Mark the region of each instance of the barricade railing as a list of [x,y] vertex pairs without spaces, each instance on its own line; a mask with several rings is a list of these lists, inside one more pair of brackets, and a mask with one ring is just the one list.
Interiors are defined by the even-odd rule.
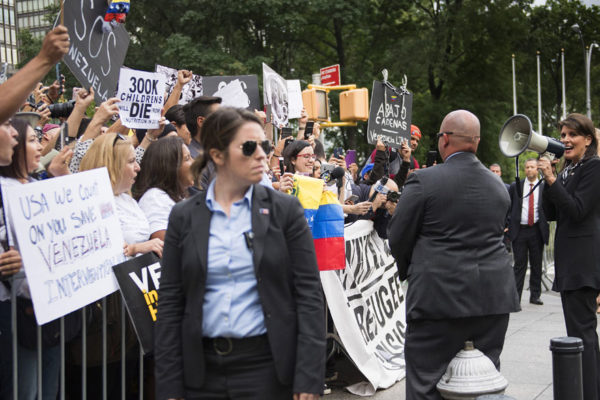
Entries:
[[[67,361],[66,352],[68,343],[65,343],[65,317],[60,318],[60,370],[57,376],[59,380],[59,389],[56,398],[63,400],[68,398],[87,399],[88,395],[88,336],[88,326],[92,314],[87,308],[96,306],[96,302],[78,310],[81,314],[81,330],[78,336],[69,342],[81,341],[81,394],[67,395],[66,379]],[[13,284],[26,278],[22,271],[6,280],[10,283],[11,321],[12,371],[12,399],[17,400],[19,396],[19,391],[23,389],[19,387],[19,350],[17,312],[17,295],[18,285]],[[120,342],[120,384],[121,388],[120,395],[121,399],[125,399],[132,394],[127,392],[128,384],[126,333],[128,318],[125,304],[121,301],[119,318],[121,323]],[[101,372],[102,376],[101,382],[102,388],[101,399],[108,400],[108,367],[107,326],[107,296],[101,300],[102,358]],[[42,398],[43,388],[43,364],[42,327],[37,324],[37,363],[36,383],[38,398]],[[136,336],[136,345],[139,349],[138,367],[138,388],[140,400],[144,398],[144,355],[140,344]],[[1,358],[7,355],[0,355]]]

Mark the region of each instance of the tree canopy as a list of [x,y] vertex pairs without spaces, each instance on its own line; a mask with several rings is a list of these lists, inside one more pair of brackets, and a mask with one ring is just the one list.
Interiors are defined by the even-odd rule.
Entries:
[[[505,180],[514,172],[514,161],[503,156],[498,149],[498,132],[503,124],[513,113],[512,73],[511,61],[514,53],[516,67],[518,112],[528,115],[533,122],[538,120],[537,102],[536,51],[541,53],[543,134],[557,136],[556,125],[562,114],[561,48],[565,55],[567,112],[585,112],[585,81],[584,50],[579,35],[570,28],[575,22],[580,26],[585,45],[600,40],[600,7],[586,7],[578,1],[548,0],[544,6],[533,6],[533,0],[248,0],[244,1],[174,0],[168,1],[146,0],[133,3],[125,26],[132,38],[125,63],[128,67],[152,71],[156,64],[188,69],[199,75],[220,75],[257,74],[262,81],[261,63],[265,62],[286,78],[310,83],[311,74],[328,65],[340,63],[343,83],[352,83],[371,89],[373,79],[381,80],[381,69],[388,68],[390,82],[399,85],[404,75],[408,77],[408,87],[414,94],[412,120],[425,134],[416,156],[420,161],[436,143],[435,137],[444,114],[456,108],[469,109],[480,118],[482,129],[479,157],[486,165],[497,161],[503,168]],[[372,146],[366,144],[366,122],[353,129],[330,129],[328,135],[338,143],[367,154]],[[600,65],[592,58],[592,117],[600,122],[600,87],[595,84],[600,74]]]

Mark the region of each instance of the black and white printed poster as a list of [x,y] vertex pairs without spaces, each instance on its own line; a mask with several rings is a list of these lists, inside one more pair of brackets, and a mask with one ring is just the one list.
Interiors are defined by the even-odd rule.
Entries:
[[118,84],[119,72],[122,66],[127,52],[130,39],[128,34],[124,27],[119,25],[109,32],[103,32],[102,27],[103,18],[107,8],[107,0],[64,0],[64,24],[68,28],[71,45],[67,54],[62,60],[85,89],[93,87],[95,92],[95,100],[98,105],[114,95]]
[[117,265],[113,266],[113,271],[115,275],[128,312],[144,354],[147,354],[153,350],[153,346],[154,324],[157,318],[157,312],[158,292],[161,266],[157,256],[152,253],[148,253]]
[[267,65],[263,62],[263,96],[265,105],[271,105],[274,125],[281,127],[286,126],[288,122],[289,109],[288,104],[288,96],[287,81]]
[[404,344],[405,340],[406,320],[404,294],[398,276],[398,270],[387,241],[382,240],[373,228],[373,221],[361,220],[345,226],[344,235],[346,250],[346,269],[320,272],[321,281],[329,309],[339,337],[347,354],[369,382],[361,382],[345,388],[352,393],[363,396],[373,396],[378,388],[388,388],[405,377]]
[[240,76],[203,76],[203,87],[205,96],[216,96],[222,98],[222,106],[227,106],[247,109],[251,111],[257,110],[261,110],[258,83],[258,77],[255,75],[242,75]]
[[[203,77],[198,75],[193,75],[191,81],[189,82],[183,87],[178,104],[183,105],[198,97],[203,95]],[[170,95],[177,81],[177,76],[178,70],[173,68],[157,64],[155,68],[156,72],[164,75],[166,84],[166,92]]]
[[368,143],[375,144],[379,138],[387,145],[396,148],[400,148],[403,142],[408,142],[410,139],[410,131],[412,112],[412,104],[413,94],[401,88],[395,90],[389,87],[382,82],[378,81],[374,81],[372,90],[367,133]]

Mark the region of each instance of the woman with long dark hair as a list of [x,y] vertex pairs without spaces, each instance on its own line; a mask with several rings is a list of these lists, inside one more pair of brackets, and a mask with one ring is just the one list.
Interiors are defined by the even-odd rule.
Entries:
[[174,206],[169,218],[162,263],[157,323],[155,333],[155,350],[157,399],[218,399],[289,399],[303,395],[302,399],[316,399],[323,389],[325,353],[324,307],[313,241],[301,206],[296,198],[260,186],[265,169],[265,162],[271,146],[264,133],[261,120],[248,111],[224,107],[207,117],[202,128],[203,164],[210,158],[216,167],[216,176],[207,189]]
[[600,354],[597,334],[596,299],[600,291],[600,254],[598,250],[600,242],[600,159],[597,154],[598,143],[592,121],[583,115],[572,113],[559,123],[561,141],[565,146],[564,158],[565,162],[563,169],[555,177],[550,161],[541,158],[537,163],[546,181],[543,197],[543,209],[548,220],[557,220],[554,249],[555,257],[555,276],[553,290],[560,292],[566,328],[568,336],[579,337],[583,342],[583,388],[585,400],[597,400],[600,395]]
[[174,205],[188,196],[188,188],[193,185],[193,179],[190,168],[193,161],[189,150],[180,137],[176,136],[162,138],[149,146],[140,166],[140,172],[133,187],[133,195],[147,218],[150,225],[151,238],[157,238],[164,239],[170,212]]

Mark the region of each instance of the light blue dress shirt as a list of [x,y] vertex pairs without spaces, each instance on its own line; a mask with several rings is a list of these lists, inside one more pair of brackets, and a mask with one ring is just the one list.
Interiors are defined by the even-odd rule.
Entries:
[[266,333],[263,312],[259,297],[251,250],[248,247],[244,233],[252,231],[251,216],[253,187],[251,185],[243,199],[233,204],[228,217],[215,199],[214,190],[215,180],[213,180],[207,189],[206,205],[212,213],[208,249],[208,263],[206,287],[203,306],[203,337],[223,337],[240,338],[260,335]]

